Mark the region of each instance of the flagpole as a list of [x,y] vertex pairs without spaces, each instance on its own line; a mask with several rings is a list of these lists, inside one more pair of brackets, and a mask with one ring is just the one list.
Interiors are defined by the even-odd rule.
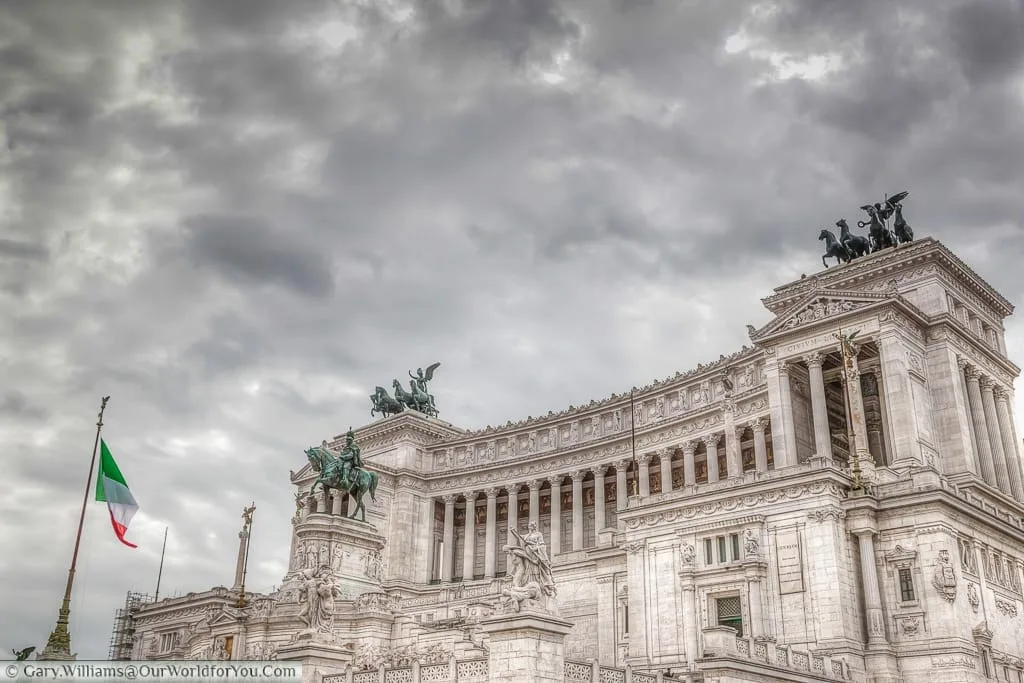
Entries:
[[98,416],[97,427],[89,470],[70,568],[68,574],[64,596],[59,612],[55,629],[50,635],[44,651],[36,658],[42,660],[74,660],[75,656],[71,652],[69,625],[70,605],[74,579],[87,506],[90,492],[93,488],[93,476],[105,408],[111,396],[104,396],[101,401],[101,406]]
[[159,599],[159,593],[162,575],[162,570],[164,563],[164,558],[165,554],[168,530],[169,527],[165,527],[165,531],[159,566],[155,593],[153,602],[157,602]]

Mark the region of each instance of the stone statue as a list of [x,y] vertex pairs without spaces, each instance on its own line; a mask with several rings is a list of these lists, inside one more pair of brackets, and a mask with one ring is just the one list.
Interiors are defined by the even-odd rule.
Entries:
[[695,560],[695,550],[692,544],[684,543],[681,548],[680,553],[682,565],[685,567],[693,567]]
[[322,565],[315,569],[303,571],[300,579],[299,600],[302,605],[298,614],[299,620],[306,624],[310,631],[321,634],[329,634],[333,626],[335,598],[341,596],[330,567],[326,565]]
[[31,646],[20,650],[12,650],[12,652],[15,656],[15,661],[26,661],[31,654],[36,650],[35,646]]
[[947,550],[940,550],[938,560],[933,575],[933,585],[943,598],[951,603],[955,600],[957,592],[957,579]]
[[515,530],[510,530],[516,541],[516,545],[504,545],[503,550],[507,553],[511,585],[502,591],[502,601],[504,608],[517,613],[523,609],[537,608],[553,613],[555,609],[554,600],[556,590],[551,571],[551,565],[546,552],[543,535],[538,531],[536,522],[530,522],[527,534],[523,537]]
[[828,268],[826,258],[835,258],[838,265],[850,262],[853,257],[847,246],[841,243],[832,232],[826,229],[822,229],[819,234],[819,241],[825,240],[825,252],[822,256],[823,267]]
[[308,449],[305,452],[314,470],[320,473],[309,490],[312,496],[318,483],[327,494],[332,488],[348,493],[356,503],[355,508],[349,518],[354,520],[356,515],[361,513],[361,521],[365,521],[365,507],[362,497],[368,492],[375,503],[375,494],[379,478],[377,474],[364,469],[359,448],[355,441],[354,432],[350,429],[346,435],[346,445],[336,458],[324,442],[321,446]]
[[746,558],[756,558],[759,550],[759,544],[752,529],[747,529],[744,534],[745,538],[744,543],[744,553]]
[[374,393],[369,396],[373,406],[370,412],[372,418],[377,412],[381,413],[384,417],[397,414],[405,410],[405,404],[390,396],[384,387],[377,386]]
[[256,509],[254,503],[244,508],[242,513],[243,523],[243,529],[247,531],[251,527],[253,514]]

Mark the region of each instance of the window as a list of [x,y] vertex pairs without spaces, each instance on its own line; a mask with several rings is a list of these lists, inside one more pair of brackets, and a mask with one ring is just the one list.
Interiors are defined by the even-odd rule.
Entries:
[[728,561],[726,546],[726,540],[724,536],[720,536],[717,538],[718,552],[718,560],[720,563],[724,563]]
[[713,548],[711,539],[704,539],[705,559],[705,565],[712,565],[714,562],[713,552]]
[[737,631],[737,636],[742,637],[743,635],[741,604],[739,596],[730,596],[728,597],[718,598],[715,602],[718,625],[731,627]]
[[705,565],[709,566],[717,564],[724,564],[741,560],[740,539],[739,534],[730,534],[727,536],[720,536],[704,539],[704,555]]
[[165,633],[160,636],[160,652],[163,653],[169,652],[174,646],[174,633]]
[[737,561],[741,558],[740,553],[739,538],[739,534],[731,534],[730,536],[732,556],[732,561]]
[[912,576],[910,568],[902,568],[898,570],[900,598],[901,602],[911,602],[915,600],[915,594]]
[[224,650],[225,648],[225,658],[230,661],[232,658],[233,640],[233,636],[227,636],[225,639]]

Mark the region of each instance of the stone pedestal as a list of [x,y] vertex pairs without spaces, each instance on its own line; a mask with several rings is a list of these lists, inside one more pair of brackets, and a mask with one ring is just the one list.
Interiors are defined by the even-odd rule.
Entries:
[[323,513],[312,513],[294,526],[294,553],[287,573],[282,583],[282,589],[291,586],[302,571],[317,568],[325,564],[330,566],[344,599],[355,599],[362,594],[380,592],[383,573],[383,551],[385,539],[372,524],[349,519],[339,515]]
[[318,642],[315,635],[307,632],[299,635],[294,642],[279,647],[277,659],[281,661],[298,662],[303,665],[303,683],[313,683],[322,679],[322,675],[343,674],[346,668],[353,660],[353,653],[350,649],[334,643]]
[[505,683],[564,683],[564,639],[573,627],[573,623],[549,614],[536,611],[525,611],[519,613],[501,614],[485,620],[481,624],[483,632],[489,637],[489,675],[491,679]]

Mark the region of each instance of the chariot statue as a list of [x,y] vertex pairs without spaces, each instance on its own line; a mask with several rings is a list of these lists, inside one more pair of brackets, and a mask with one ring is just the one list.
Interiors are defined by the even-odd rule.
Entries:
[[396,378],[392,383],[393,396],[389,394],[387,389],[382,386],[377,386],[374,393],[370,395],[372,406],[371,411],[371,417],[379,413],[385,416],[394,415],[409,409],[435,418],[438,414],[434,397],[428,390],[428,384],[433,378],[433,374],[441,364],[437,362],[430,365],[425,368],[418,368],[415,374],[409,371],[408,390],[404,388],[402,381]]
[[320,446],[307,449],[305,452],[313,468],[319,475],[310,488],[310,496],[319,484],[326,494],[334,489],[347,493],[357,503],[349,519],[355,519],[357,514],[361,514],[361,521],[365,521],[365,507],[363,500],[364,494],[369,493],[372,501],[376,501],[375,494],[379,478],[377,474],[365,469],[361,457],[361,449],[355,441],[354,433],[351,428],[346,434],[346,444],[338,454],[332,453],[325,440]]
[[[830,230],[824,229],[819,232],[819,240],[825,242],[825,253],[822,258],[823,266],[828,267],[826,259],[835,258],[838,265],[849,263],[855,259],[891,247],[896,247],[914,241],[913,231],[902,214],[902,202],[909,196],[909,192],[903,191],[887,197],[881,202],[871,203],[860,206],[861,210],[866,212],[868,220],[856,222],[859,229],[867,228],[867,235],[858,235],[853,233],[844,217],[835,222],[835,226],[841,231],[838,237]],[[888,224],[891,217],[893,220],[892,225]]]

